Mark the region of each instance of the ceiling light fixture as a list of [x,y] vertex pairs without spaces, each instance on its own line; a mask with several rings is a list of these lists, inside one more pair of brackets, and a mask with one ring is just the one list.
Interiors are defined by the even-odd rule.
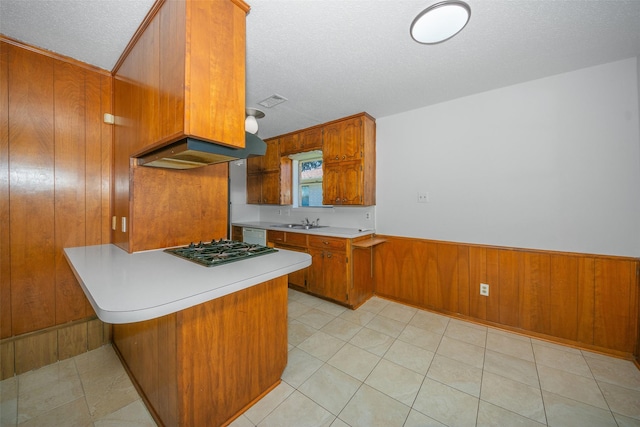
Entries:
[[258,130],[258,126],[257,119],[261,119],[261,118],[265,117],[265,113],[260,110],[252,108],[247,108],[246,111],[245,127],[245,131],[253,134],[257,134]]
[[469,20],[471,12],[470,7],[466,3],[456,0],[447,0],[432,5],[427,8],[418,15],[411,24],[410,31],[411,37],[417,42],[423,44],[435,44],[440,43],[453,37],[465,27]]

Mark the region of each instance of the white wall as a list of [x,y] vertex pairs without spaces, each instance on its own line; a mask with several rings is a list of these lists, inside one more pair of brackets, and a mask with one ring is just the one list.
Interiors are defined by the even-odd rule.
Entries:
[[[377,190],[376,227],[378,233],[459,242],[613,255],[640,256],[640,141],[638,72],[637,59],[632,58],[483,93],[395,115],[377,119]],[[417,192],[429,192],[430,203],[417,204]]]
[[229,199],[230,201],[230,210],[231,222],[248,222],[259,221],[260,215],[260,211],[259,206],[246,204],[246,160],[238,161],[230,162],[229,167],[230,191]]

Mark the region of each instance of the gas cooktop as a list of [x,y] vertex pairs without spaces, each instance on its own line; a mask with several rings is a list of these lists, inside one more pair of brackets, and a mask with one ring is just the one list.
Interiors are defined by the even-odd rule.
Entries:
[[171,254],[208,267],[219,265],[251,258],[262,255],[277,252],[276,249],[256,244],[253,244],[237,241],[221,239],[217,241],[215,239],[208,243],[199,242],[198,244],[192,243],[190,245],[182,247],[165,249],[164,251]]

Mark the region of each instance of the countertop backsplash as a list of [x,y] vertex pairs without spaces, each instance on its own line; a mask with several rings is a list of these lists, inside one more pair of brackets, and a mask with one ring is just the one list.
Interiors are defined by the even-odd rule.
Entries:
[[[259,221],[264,221],[276,223],[299,223],[307,218],[311,221],[316,221],[319,217],[319,224],[327,226],[360,229],[375,229],[375,206],[363,207],[326,207],[304,208],[295,208],[291,206],[260,206],[259,211]],[[231,222],[237,222],[233,216]]]

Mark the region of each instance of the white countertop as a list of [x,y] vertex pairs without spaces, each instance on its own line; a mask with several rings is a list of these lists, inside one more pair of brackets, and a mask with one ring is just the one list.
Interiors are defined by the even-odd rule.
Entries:
[[64,253],[90,302],[99,318],[106,323],[129,323],[152,319],[176,312],[290,273],[311,265],[311,258],[308,254],[280,249],[277,252],[212,267],[206,267],[159,250],[138,252],[130,254],[114,245],[108,244],[94,246],[65,248]]
[[270,230],[292,232],[320,235],[333,237],[350,238],[355,238],[370,235],[376,231],[372,229],[362,229],[350,228],[334,227],[330,226],[326,227],[311,229],[298,229],[294,228],[278,227],[276,222],[268,222],[260,221],[258,222],[233,222],[232,225],[236,226],[256,228]]

